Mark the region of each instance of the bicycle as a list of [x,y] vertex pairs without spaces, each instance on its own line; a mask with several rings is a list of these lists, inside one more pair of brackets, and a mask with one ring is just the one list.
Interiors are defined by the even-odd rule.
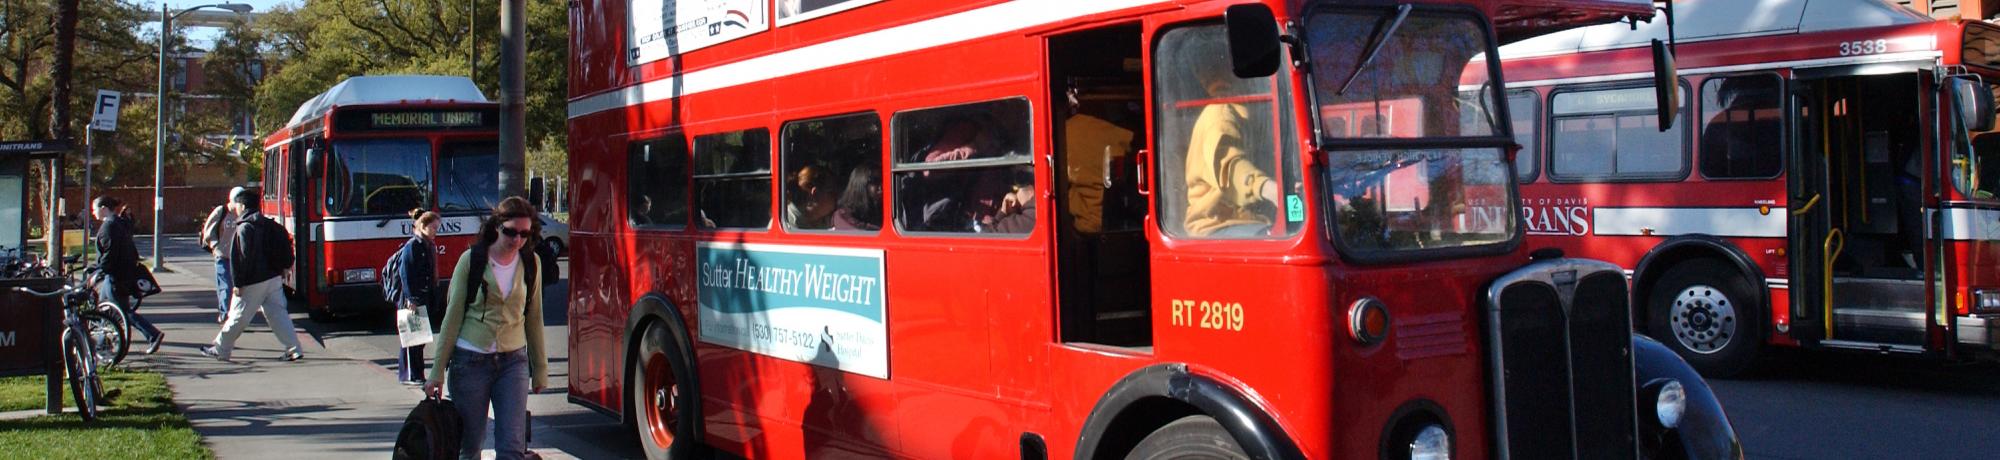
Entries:
[[98,405],[105,395],[97,371],[99,355],[92,347],[92,340],[85,335],[86,323],[82,316],[90,298],[89,289],[81,288],[72,283],[50,293],[17,286],[16,291],[44,298],[59,296],[63,299],[63,330],[61,334],[61,350],[65,367],[65,378],[69,382],[73,399],[83,421],[94,421],[98,416]]
[[[83,284],[74,288],[84,291],[85,296],[81,305],[93,306],[82,310],[79,315],[86,323],[86,336],[91,340],[99,365],[108,367],[121,363],[128,353],[131,341],[131,329],[128,316],[115,304],[107,300],[99,299],[94,288],[103,276],[101,271],[94,267],[86,270]],[[133,296],[134,311],[143,300],[144,296]]]

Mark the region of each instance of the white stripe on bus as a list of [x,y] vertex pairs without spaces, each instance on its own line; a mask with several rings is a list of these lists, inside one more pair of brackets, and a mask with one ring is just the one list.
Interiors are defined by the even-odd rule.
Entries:
[[1063,20],[1165,2],[1161,0],[1017,0],[776,53],[688,73],[677,79],[671,76],[572,100],[568,106],[568,117],[572,119],[595,113],[854,63],[1058,22]]
[[1671,236],[1691,234],[1702,234],[1725,237],[1785,237],[1787,228],[1786,215],[1782,208],[1764,212],[1757,208],[1601,208],[1593,211],[1593,234],[1598,235],[1643,236]]
[[[316,241],[334,242],[394,239],[399,240],[409,238],[408,229],[412,222],[410,218],[399,218],[386,221],[369,219],[365,220],[344,220],[323,222],[314,224],[313,234],[320,237]],[[472,234],[477,231],[480,220],[479,216],[444,217],[441,222],[440,236]]]
[[[1939,51],[1926,50],[1861,56],[1829,58],[1683,69],[1677,72],[1682,76],[1739,72],[1759,70],[1795,68],[1800,69],[1850,65],[1934,61],[1942,55]],[[1633,73],[1510,82],[1505,83],[1510,88],[1524,88],[1546,86],[1628,81],[1651,78],[1652,72],[1637,72]]]
[[1933,209],[1927,210],[1927,213],[1942,212],[1942,239],[1954,241],[2000,241],[2000,209],[1947,208],[1941,210]]

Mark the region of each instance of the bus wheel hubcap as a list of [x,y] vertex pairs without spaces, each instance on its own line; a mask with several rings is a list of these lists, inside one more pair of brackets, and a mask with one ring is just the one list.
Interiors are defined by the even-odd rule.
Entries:
[[1729,344],[1736,328],[1737,317],[1733,302],[1718,289],[1707,285],[1691,285],[1682,290],[1676,297],[1669,312],[1668,320],[1676,340],[1685,348],[1695,353],[1708,354],[1717,352]]
[[678,422],[676,401],[678,396],[678,385],[673,380],[671,368],[663,356],[649,361],[646,367],[646,383],[649,391],[643,393],[649,398],[645,407],[649,410],[648,431],[656,445],[664,447],[673,445],[675,435],[674,425]]

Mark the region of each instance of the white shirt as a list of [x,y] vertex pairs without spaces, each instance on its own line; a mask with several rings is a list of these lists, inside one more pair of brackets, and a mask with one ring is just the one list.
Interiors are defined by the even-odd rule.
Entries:
[[[494,275],[495,280],[498,284],[498,288],[502,297],[510,296],[518,266],[520,257],[516,256],[514,262],[503,264],[489,257],[489,266]],[[473,343],[464,338],[459,338],[456,344],[458,349],[488,354],[497,353],[497,340],[493,346],[483,347]],[[468,293],[468,295],[476,295],[476,293]]]

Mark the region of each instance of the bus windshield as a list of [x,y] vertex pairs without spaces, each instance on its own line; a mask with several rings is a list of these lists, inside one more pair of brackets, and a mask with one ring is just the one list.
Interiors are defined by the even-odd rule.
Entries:
[[474,211],[491,209],[499,200],[498,186],[497,143],[488,141],[481,142],[447,143],[438,159],[438,209],[442,211]]
[[[1308,18],[1306,31],[1313,72],[1312,89],[1321,136],[1330,153],[1326,188],[1336,212],[1336,242],[1345,252],[1364,255],[1375,252],[1438,249],[1486,245],[1512,241],[1516,227],[1512,212],[1513,192],[1502,141],[1491,141],[1499,132],[1499,104],[1490,85],[1489,35],[1477,16],[1402,6],[1394,9],[1337,10],[1317,12]],[[1397,145],[1422,145],[1426,148],[1386,148],[1382,139],[1400,140]],[[1438,139],[1457,139],[1429,145]]]
[[326,211],[329,216],[357,216],[402,215],[429,202],[431,145],[426,139],[369,139],[335,141],[327,168]]

